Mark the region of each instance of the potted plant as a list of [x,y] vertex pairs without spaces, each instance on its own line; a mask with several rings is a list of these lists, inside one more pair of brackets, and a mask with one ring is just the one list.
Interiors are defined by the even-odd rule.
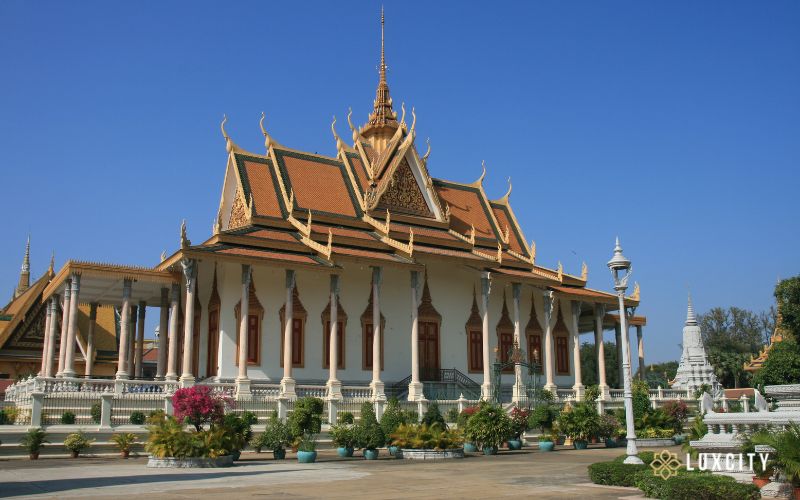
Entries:
[[314,463],[317,457],[316,444],[316,439],[314,434],[307,433],[300,437],[297,444],[297,459],[299,463]]
[[608,448],[613,448],[617,447],[616,436],[619,425],[619,421],[612,415],[606,414],[599,417],[598,430],[597,432],[600,437],[604,439],[605,445]]
[[[456,420],[457,428],[463,432],[470,417],[478,410],[478,406],[472,406],[463,409]],[[471,442],[465,441],[463,446],[465,453],[476,453],[478,450],[477,446]]]
[[558,437],[558,433],[552,433],[553,425],[557,411],[555,405],[548,401],[543,401],[533,407],[528,418],[528,428],[537,428],[542,432],[539,436],[538,446],[541,451],[553,451]]
[[769,454],[766,469],[754,464],[761,480],[768,478],[775,473],[777,480],[790,482],[794,489],[794,498],[800,498],[800,424],[791,421],[785,429],[776,431],[762,430],[751,436],[745,445],[748,451],[754,450],[754,446],[758,445],[767,446],[775,450]]
[[299,441],[301,437],[309,434],[313,435],[320,434],[324,404],[321,399],[312,397],[304,397],[297,400],[293,410],[288,416],[287,423],[291,435]]
[[341,457],[352,457],[354,452],[354,448],[357,443],[357,438],[354,425],[348,424],[339,424],[331,426],[330,433],[333,444],[337,446],[337,454]]
[[64,447],[71,452],[71,458],[78,458],[81,452],[89,448],[94,441],[94,439],[89,439],[82,430],[78,432],[69,434],[64,440]]
[[366,402],[362,405],[360,422],[357,424],[355,433],[356,437],[356,444],[365,451],[362,451],[366,460],[374,460],[378,458],[379,452],[378,448],[384,446],[386,442],[386,437],[377,421],[372,403]]
[[509,450],[521,450],[523,443],[522,436],[528,428],[528,419],[530,415],[530,411],[527,409],[515,406],[512,410],[510,415],[511,421],[511,436],[507,441]]
[[599,417],[593,404],[583,402],[572,405],[568,404],[559,416],[558,423],[559,427],[573,442],[574,448],[579,450],[588,448],[588,440],[592,435],[597,434]]
[[259,453],[262,447],[273,451],[273,459],[280,460],[285,459],[286,449],[293,441],[293,437],[289,429],[288,425],[281,422],[274,413],[270,418],[265,428],[265,431],[254,438],[255,444],[250,443]]
[[483,450],[484,455],[492,455],[497,454],[500,445],[511,436],[511,421],[509,417],[500,406],[485,402],[481,402],[476,412],[468,419],[465,429],[465,438],[476,445],[478,448]]
[[40,428],[35,428],[29,430],[20,440],[20,445],[28,451],[30,460],[35,460],[39,458],[40,451],[44,447],[45,443],[51,443],[47,439],[47,434]]
[[[396,397],[392,397],[388,401],[386,408],[380,420],[380,425],[386,437],[391,436],[399,427],[407,422],[405,412],[403,412]],[[395,456],[399,448],[387,440],[388,444],[389,444],[388,449],[390,456]]]
[[440,459],[463,458],[463,438],[460,431],[446,428],[439,423],[435,423],[429,426],[425,424],[402,424],[391,437],[392,442],[400,448],[402,459]]
[[102,407],[100,402],[93,404],[90,409],[90,415],[93,423],[98,424],[100,423],[102,415]]
[[119,433],[111,436],[110,441],[114,443],[120,451],[122,458],[126,459],[129,458],[130,452],[133,446],[137,443],[138,439],[136,435],[132,433]]

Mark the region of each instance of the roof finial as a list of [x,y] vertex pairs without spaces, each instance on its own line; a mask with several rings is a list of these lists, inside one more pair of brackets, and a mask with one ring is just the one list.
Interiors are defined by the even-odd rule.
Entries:
[[385,46],[384,26],[385,22],[384,11],[382,6],[381,13],[381,54],[379,72],[379,84],[376,93],[373,111],[368,120],[368,125],[373,125],[382,126],[387,125],[397,126],[397,116],[392,107],[392,100],[389,94],[389,88],[386,79]]
[[51,276],[54,272],[55,256],[54,250],[53,252],[52,250],[50,262],[48,270],[49,274],[51,274]]
[[23,263],[21,269],[24,272],[30,272],[30,235],[28,235],[26,244],[26,248],[24,256]]
[[28,289],[30,285],[30,235],[28,235],[25,252],[24,256],[17,288],[15,289],[14,298],[16,298]]
[[692,326],[697,325],[697,319],[695,314],[691,297],[691,293],[689,291],[688,296],[688,300],[687,313],[686,326]]
[[384,42],[384,29],[385,21],[384,12],[384,8],[382,5],[381,10],[381,50],[380,73],[380,83],[386,83],[386,72]]

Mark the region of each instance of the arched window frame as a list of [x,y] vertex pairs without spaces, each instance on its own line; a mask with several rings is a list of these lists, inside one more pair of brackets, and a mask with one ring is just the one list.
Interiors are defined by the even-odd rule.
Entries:
[[[292,322],[298,321],[300,326],[298,337],[300,358],[299,362],[292,361],[292,368],[304,368],[305,354],[305,329],[308,314],[300,299],[298,288],[295,283],[292,294],[293,300]],[[284,367],[284,359],[283,354],[284,350],[285,314],[285,302],[279,312],[281,326],[280,343],[281,346],[279,360],[280,358],[280,366]],[[292,341],[295,337],[293,328],[292,335]]]
[[[257,297],[255,285],[251,278],[248,293],[249,297],[248,314],[248,330],[250,324],[250,318],[255,318],[256,322],[255,334],[251,337],[248,332],[248,366],[261,366],[261,344],[263,324],[264,309]],[[236,321],[236,341],[235,362],[238,367],[238,358],[241,323],[241,298],[236,304],[234,308],[234,313]],[[251,352],[255,355],[251,356]]]

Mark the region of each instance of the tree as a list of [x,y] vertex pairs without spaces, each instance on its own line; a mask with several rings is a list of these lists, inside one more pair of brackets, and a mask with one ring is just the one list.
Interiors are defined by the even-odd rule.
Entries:
[[172,401],[175,419],[179,422],[183,423],[185,422],[195,426],[196,431],[200,433],[203,424],[211,422],[218,422],[223,420],[226,400],[220,396],[213,394],[210,386],[198,385],[190,388],[182,388],[177,390],[172,397]]
[[[583,385],[599,385],[598,375],[596,347],[594,343],[584,342],[581,346],[580,354],[582,373]],[[606,370],[606,383],[611,387],[620,387],[616,343],[607,340],[604,344],[604,354]]]
[[780,281],[776,287],[774,292],[782,317],[782,325],[785,330],[793,336],[796,340],[800,340],[800,275]]
[[667,362],[657,363],[646,366],[644,378],[650,388],[658,388],[656,387],[668,388],[669,386],[668,382],[674,379],[679,365],[678,361],[669,361]]
[[795,384],[800,378],[800,345],[793,339],[786,339],[780,342],[776,342],[770,349],[767,359],[761,368],[753,377],[753,381],[756,386],[761,387],[768,385]]

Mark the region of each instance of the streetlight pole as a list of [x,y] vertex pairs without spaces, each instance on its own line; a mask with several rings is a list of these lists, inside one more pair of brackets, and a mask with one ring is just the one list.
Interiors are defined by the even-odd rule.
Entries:
[[624,301],[624,295],[631,272],[631,262],[623,256],[619,238],[617,238],[613,257],[607,264],[612,273],[614,281],[614,288],[617,292],[619,304],[619,312],[622,346],[623,385],[624,391],[624,406],[626,418],[627,437],[626,435],[627,444],[625,464],[642,464],[643,462],[637,455],[635,428],[632,399],[632,377],[629,359],[629,343],[626,312]]

